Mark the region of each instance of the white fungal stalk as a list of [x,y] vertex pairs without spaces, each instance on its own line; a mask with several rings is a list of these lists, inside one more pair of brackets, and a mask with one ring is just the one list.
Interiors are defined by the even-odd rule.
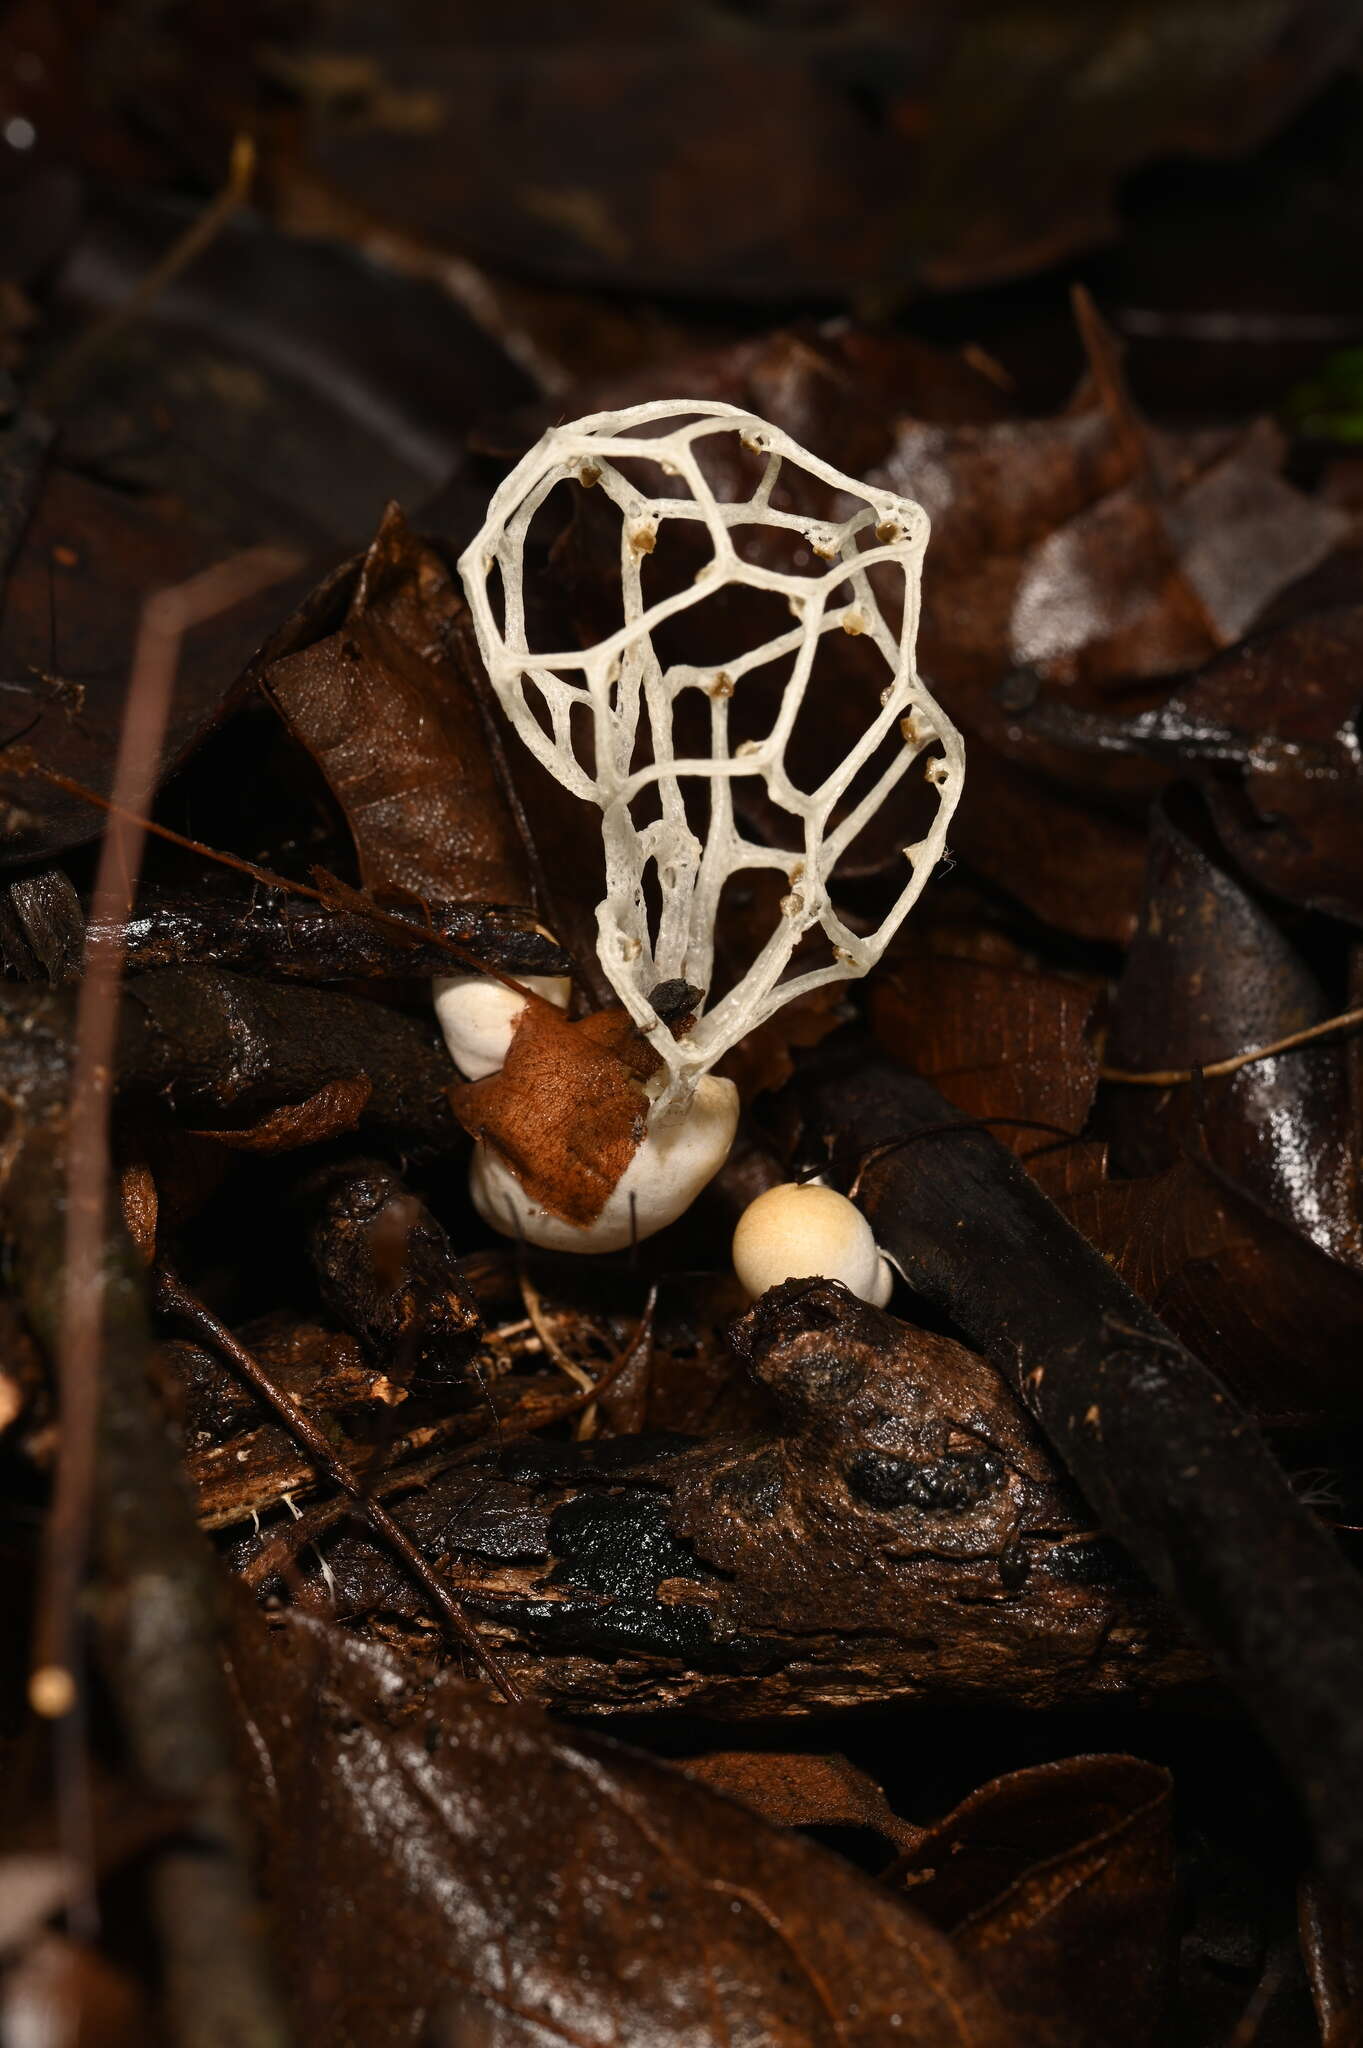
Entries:
[[[601,809],[607,892],[598,909],[598,957],[613,990],[664,1063],[649,1125],[686,1115],[699,1082],[728,1050],[795,996],[871,969],[912,907],[941,855],[965,771],[962,738],[919,680],[913,661],[928,518],[919,505],[840,474],[755,415],[719,402],[675,399],[592,416],[549,431],[495,492],[485,524],[459,563],[481,652],[500,703],[526,746],[563,786]],[[559,484],[598,489],[619,510],[621,625],[586,649],[532,648],[527,625],[526,542],[533,519]],[[926,832],[904,848],[909,874],[883,921],[869,935],[850,930],[833,907],[828,884],[838,862],[919,759],[935,806]],[[884,661],[884,688],[844,758],[821,764],[815,787],[797,787],[786,756],[827,635],[859,635]],[[791,623],[710,667],[662,659],[655,641],[683,632],[682,614],[737,588],[784,598]],[[715,922],[726,884],[752,871],[774,871],[784,882],[774,926],[740,978],[707,1007],[714,971]],[[671,522],[685,522],[709,556],[683,588],[653,588],[659,544]],[[735,818],[735,785],[747,777],[761,782],[766,818],[789,818],[780,844],[748,837]],[[777,678],[781,698],[764,734],[734,744],[730,730],[748,678],[760,692]],[[694,1026],[678,1037],[663,1023],[650,1000],[661,984],[681,980],[703,992]],[[708,749],[679,754],[675,726],[692,691],[708,701]]]

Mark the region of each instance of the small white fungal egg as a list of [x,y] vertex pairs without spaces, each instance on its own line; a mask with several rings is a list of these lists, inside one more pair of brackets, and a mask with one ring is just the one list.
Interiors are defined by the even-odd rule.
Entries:
[[843,1282],[853,1294],[879,1308],[887,1305],[893,1285],[892,1271],[876,1245],[870,1224],[852,1201],[828,1186],[812,1182],[780,1184],[759,1196],[744,1211],[735,1230],[732,1253],[737,1278],[753,1298],[788,1280],[815,1277]]
[[[505,1061],[514,1030],[526,1006],[526,996],[490,976],[475,972],[433,979],[435,1011],[451,1058],[469,1081],[481,1080],[498,1071]],[[547,999],[561,1009],[566,1009],[571,995],[571,980],[567,976],[520,976],[521,987]]]
[[592,1253],[615,1252],[656,1233],[683,1213],[724,1163],[733,1142],[739,1114],[738,1092],[729,1080],[707,1075],[700,1080],[688,1108],[681,1116],[661,1117],[653,1123],[597,1218],[588,1226],[572,1225],[536,1204],[502,1158],[484,1143],[476,1144],[470,1171],[470,1193],[480,1215],[497,1230],[545,1249]]

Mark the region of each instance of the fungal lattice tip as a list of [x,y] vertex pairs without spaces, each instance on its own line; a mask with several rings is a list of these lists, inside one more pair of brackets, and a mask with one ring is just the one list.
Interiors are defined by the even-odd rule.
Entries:
[[[654,1041],[667,1064],[666,1104],[681,1104],[720,1057],[795,994],[866,972],[878,959],[937,864],[964,776],[962,739],[916,675],[914,649],[928,519],[919,505],[840,474],[757,416],[714,401],[671,400],[589,417],[549,431],[503,483],[461,565],[482,655],[498,698],[522,740],[563,786],[600,807],[608,886],[598,912],[598,955],[612,987],[641,1028],[657,1027],[649,992],[672,979],[711,988],[716,918],[725,884],[746,871],[799,872],[799,888],[783,896],[772,932],[745,972],[681,1039],[657,1031]],[[621,625],[586,649],[532,649],[527,633],[526,542],[531,523],[555,487],[568,482],[597,491],[619,512]],[[862,936],[845,927],[828,894],[833,868],[925,749],[932,748],[925,785],[937,804],[932,822],[914,847],[909,879],[877,930]],[[833,631],[877,649],[890,673],[862,733],[812,790],[795,786],[786,754],[822,644]],[[791,624],[708,665],[663,661],[655,637],[671,622],[730,587],[784,598]],[[763,738],[733,741],[731,716],[745,679],[787,664],[775,716]],[[741,777],[761,778],[769,814],[791,817],[793,847],[750,840],[735,819],[734,783]],[[700,567],[646,595],[645,584],[669,528],[680,524],[708,553]],[[678,703],[689,689],[708,698],[708,750],[677,752]],[[816,930],[826,940],[825,957],[791,971],[796,949]]]

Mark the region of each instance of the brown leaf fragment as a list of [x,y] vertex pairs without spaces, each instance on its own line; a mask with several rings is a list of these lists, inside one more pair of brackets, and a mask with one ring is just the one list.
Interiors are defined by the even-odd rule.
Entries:
[[975,1958],[1003,2004],[1038,2048],[1133,2048],[1158,2040],[1168,1992],[1174,1877],[1170,1776],[1158,1766],[1130,1756],[1077,1757],[1012,1773],[980,1788],[909,1848],[890,1877],[907,1885],[913,1903]]
[[816,1826],[863,1829],[879,1835],[903,1852],[920,1840],[923,1831],[900,1819],[888,1804],[883,1788],[842,1754],[754,1749],[715,1750],[685,1760],[681,1766],[689,1776],[749,1808],[772,1827],[793,1828]]
[[155,1259],[159,1204],[156,1184],[150,1167],[143,1161],[132,1161],[125,1165],[120,1176],[119,1193],[123,1222],[135,1249],[145,1264],[150,1266]]
[[1319,565],[1349,530],[1348,516],[1301,493],[1282,478],[1283,439],[1269,421],[1260,419],[1206,465],[1179,460],[1174,447],[1151,436],[1169,472],[1191,476],[1169,491],[1141,474],[1041,540],[1022,569],[1011,621],[1012,657],[1063,682],[1167,673],[1197,664],[1244,634],[1281,590]]
[[548,1001],[531,1000],[515,1030],[504,1067],[484,1080],[452,1086],[448,1094],[456,1115],[471,1136],[496,1148],[537,1203],[572,1224],[589,1225],[599,1214],[645,1135],[648,1104],[639,1084],[659,1063],[622,1008],[595,1012],[574,1024]]
[[[1036,1120],[1078,1133],[1085,1123],[1097,1089],[1098,1065],[1087,1031],[1095,1000],[1093,984],[1052,974],[924,953],[905,967],[875,981],[870,994],[871,1025],[885,1050],[937,1084],[968,1118]],[[1045,1134],[999,1122],[999,1140],[1025,1158],[1047,1143]]]
[[367,1075],[328,1081],[312,1095],[297,1103],[280,1105],[249,1126],[230,1129],[203,1129],[190,1131],[189,1135],[212,1140],[230,1149],[268,1153],[292,1150],[316,1144],[355,1128],[374,1088]]
[[608,1741],[568,1730],[532,1709],[502,1709],[449,1673],[424,1682],[389,1653],[294,1612],[269,1637],[249,1610],[237,1623],[230,1664],[265,1855],[265,1883],[300,2038],[343,2048],[397,2048],[478,2041],[500,2048],[559,2043],[759,2041],[773,2048],[879,2048],[897,2038],[928,2048],[1012,2048],[1020,2036],[945,1937],[826,1850],[769,1829],[684,1775]]
[[86,934],[84,914],[75,888],[64,870],[54,866],[14,880],[0,895],[0,966],[18,979],[43,979],[57,986],[80,979]]
[[969,741],[970,770],[963,799],[951,826],[950,847],[978,874],[1007,892],[1043,922],[1084,939],[1127,945],[1138,923],[1146,840],[1140,826],[1034,774],[979,741]]
[[345,621],[337,631],[267,665],[262,684],[294,734],[318,764],[346,816],[356,847],[363,884],[370,893],[443,903],[528,901],[530,886],[511,814],[496,778],[476,694],[449,652],[451,627],[464,605],[440,556],[411,535],[397,507],[391,505],[363,562]]
[[1184,1157],[1160,1175],[1105,1182],[1057,1199],[1070,1221],[1097,1247],[1141,1298],[1265,1420],[1283,1422],[1320,1416],[1357,1417],[1363,1413],[1363,1389],[1357,1368],[1358,1331],[1363,1327],[1363,1275],[1336,1260],[1198,1161]]

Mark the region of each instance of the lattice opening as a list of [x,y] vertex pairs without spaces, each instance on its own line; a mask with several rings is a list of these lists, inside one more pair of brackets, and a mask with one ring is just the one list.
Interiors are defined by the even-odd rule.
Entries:
[[[484,660],[499,700],[522,740],[563,785],[601,809],[608,892],[598,908],[598,955],[612,986],[668,1067],[659,1109],[684,1104],[702,1073],[796,992],[867,972],[911,908],[941,854],[964,774],[962,739],[917,677],[913,656],[927,519],[920,506],[838,474],[758,417],[712,401],[663,401],[554,428],[503,482],[461,567]],[[527,561],[527,534],[552,495],[560,503],[565,486],[598,490],[620,516],[619,627],[583,649],[533,647],[526,570],[542,573],[538,551]],[[828,891],[833,870],[916,770],[931,798],[930,820],[909,846],[906,883],[875,932],[855,934],[839,918]],[[783,883],[771,926],[738,979],[705,1006],[692,1033],[676,1041],[651,1008],[651,989],[679,977],[711,994],[716,920],[726,883],[766,871]],[[854,721],[844,753],[794,774],[792,746],[819,681],[827,636],[846,633],[866,646],[868,675],[864,720]],[[760,783],[771,842],[748,836],[736,797],[746,782]],[[755,722],[741,717],[745,687],[765,708]],[[751,637],[757,594],[765,637]],[[809,966],[807,934],[820,937]]]

